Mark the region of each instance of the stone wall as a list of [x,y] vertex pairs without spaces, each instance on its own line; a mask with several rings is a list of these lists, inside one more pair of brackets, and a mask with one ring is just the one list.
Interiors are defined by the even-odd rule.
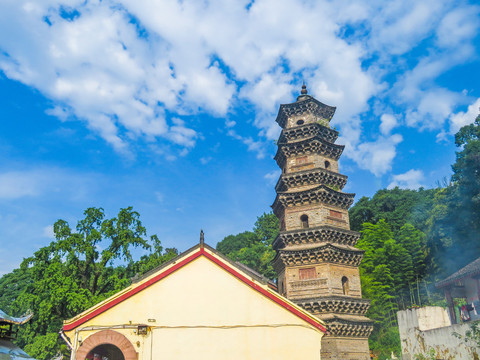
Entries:
[[[354,297],[361,297],[361,287],[358,267],[323,263],[315,265],[291,267],[286,270],[286,279],[282,276],[282,280],[286,290],[286,296],[290,299],[313,298],[319,295],[326,296],[330,295],[337,296],[346,295]],[[314,268],[316,275],[310,279],[300,279],[299,269]],[[344,277],[348,278],[349,283],[348,294],[343,294],[342,279]]]
[[[464,338],[466,332],[470,329],[471,323],[451,325],[447,311],[441,307],[424,307],[424,308],[405,310],[397,313],[402,351],[402,360],[414,360],[423,355],[426,359],[430,359],[431,352],[435,352],[435,359],[452,360],[466,360],[479,359],[480,349],[475,347],[473,343],[467,343]],[[457,333],[460,337],[453,335]]]
[[332,207],[320,207],[315,204],[309,205],[290,207],[286,208],[284,218],[279,221],[284,220],[285,230],[297,230],[303,228],[301,217],[304,214],[308,216],[309,227],[315,227],[323,225],[330,225],[341,228],[350,229],[349,222],[348,211],[340,208]]

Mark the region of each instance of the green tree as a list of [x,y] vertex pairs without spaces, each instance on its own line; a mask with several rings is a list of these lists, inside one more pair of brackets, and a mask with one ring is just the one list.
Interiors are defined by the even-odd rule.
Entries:
[[31,276],[31,270],[27,268],[28,269],[15,269],[10,273],[6,274],[0,278],[0,309],[9,314],[13,312],[12,305],[15,301],[25,289],[28,285],[32,283]]
[[276,274],[271,263],[275,255],[274,251],[271,244],[278,234],[279,230],[278,218],[272,213],[265,213],[258,217],[254,227],[253,232],[248,231],[235,235],[229,235],[217,244],[216,249],[234,261],[238,261],[246,265],[269,279],[276,279]]
[[[72,317],[130,284],[130,279],[135,273],[149,270],[176,255],[176,249],[168,249],[164,252],[157,237],[146,238],[146,231],[141,222],[139,214],[129,207],[121,210],[115,218],[107,219],[102,208],[89,208],[84,212],[85,218],[79,221],[74,231],[65,220],[59,220],[54,224],[55,241],[35,252],[33,256],[24,260],[20,269],[0,279],[0,285],[10,292],[0,293],[0,302],[14,299],[10,309],[17,315],[31,309],[34,314],[33,320],[19,328],[19,334],[16,343],[40,360],[50,358],[59,351],[67,352],[62,340],[58,339],[58,332],[62,326],[62,321]],[[131,251],[135,246],[150,251],[137,262],[134,261]],[[12,287],[12,279],[22,279],[21,286]]]
[[397,187],[393,189],[384,189],[377,191],[372,198],[362,197],[349,211],[351,229],[357,231],[361,231],[363,223],[377,223],[380,219],[384,219],[390,225],[393,232],[396,233],[405,223],[409,223],[418,229],[424,231],[429,209],[433,206],[434,197],[437,190],[433,189],[426,190],[422,188],[418,190],[401,189]]

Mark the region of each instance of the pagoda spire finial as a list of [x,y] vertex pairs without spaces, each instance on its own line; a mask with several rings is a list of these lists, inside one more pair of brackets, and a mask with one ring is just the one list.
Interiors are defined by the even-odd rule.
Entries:
[[204,246],[204,234],[203,229],[201,229],[200,234],[200,247],[203,248]]
[[302,95],[306,95],[308,94],[308,90],[307,92],[305,81],[303,81],[303,83],[301,93]]

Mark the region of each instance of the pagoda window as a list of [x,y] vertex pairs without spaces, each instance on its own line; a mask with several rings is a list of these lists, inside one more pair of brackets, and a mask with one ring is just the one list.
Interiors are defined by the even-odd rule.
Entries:
[[298,125],[303,125],[304,124],[304,120],[302,119],[299,120],[295,123]]
[[316,269],[313,267],[309,268],[303,268],[299,269],[299,280],[304,280],[315,279],[316,277]]
[[304,214],[300,218],[302,225],[303,228],[308,228],[309,226],[309,221],[308,216]]
[[344,295],[348,295],[349,291],[349,281],[347,277],[345,276],[343,276],[342,279],[342,285],[343,293]]
[[324,163],[325,167],[325,169],[328,169],[330,166],[330,162],[329,161],[325,161]]

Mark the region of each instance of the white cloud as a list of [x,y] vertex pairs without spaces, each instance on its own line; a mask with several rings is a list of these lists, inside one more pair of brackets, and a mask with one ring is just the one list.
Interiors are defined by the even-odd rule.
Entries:
[[268,173],[264,175],[264,177],[268,182],[270,184],[275,183],[279,178],[281,174],[281,170],[275,170],[273,171]]
[[359,144],[357,147],[349,149],[349,157],[355,160],[362,169],[368,170],[377,176],[381,176],[391,170],[392,163],[396,155],[396,146],[403,140],[401,135],[395,134],[388,137],[382,137],[373,142],[367,142]]
[[266,147],[264,143],[260,141],[256,141],[251,137],[245,137],[238,134],[232,129],[230,129],[227,133],[229,136],[235,139],[240,141],[247,146],[248,151],[256,152],[258,157],[256,158],[261,159],[265,157],[265,153]]
[[200,162],[202,165],[206,165],[208,163],[212,160],[212,157],[208,156],[209,157],[202,157],[200,158]]
[[424,180],[424,173],[420,170],[411,169],[405,173],[396,175],[393,175],[393,181],[388,185],[388,189],[391,189],[397,186],[404,189],[417,189],[421,187],[426,187],[422,183]]
[[455,9],[444,16],[437,30],[437,41],[440,46],[445,47],[457,47],[459,43],[474,37],[480,25],[478,17],[480,9],[480,6],[471,6],[473,7]]
[[398,124],[396,117],[390,114],[383,114],[380,119],[381,120],[380,129],[380,130],[383,135],[387,135],[390,134],[391,130],[397,126]]
[[[46,0],[37,3],[27,0],[5,0],[0,11],[0,68],[8,77],[38,89],[55,103],[49,113],[64,121],[78,118],[120,152],[130,153],[130,142],[145,140],[150,143],[165,140],[184,148],[179,155],[194,147],[200,136],[190,123],[171,123],[170,114],[180,117],[201,112],[216,116],[225,116],[232,106],[240,103],[255,106],[256,112],[253,123],[259,130],[260,140],[250,134],[240,138],[248,147],[262,156],[262,138],[275,139],[280,131],[274,120],[279,102],[291,102],[302,80],[306,80],[310,93],[321,101],[338,108],[334,120],[347,144],[360,151],[360,155],[347,150],[346,155],[365,166],[365,147],[373,141],[362,137],[362,116],[371,109],[371,99],[395,102],[401,109],[395,112],[410,126],[439,130],[466,96],[435,85],[435,80],[439,75],[470,58],[475,50],[471,42],[478,29],[478,7],[466,4],[454,5],[448,1],[431,0],[353,1],[348,0],[303,2],[291,0],[213,0],[155,1],[120,0],[114,1]],[[398,123],[384,113],[380,129],[385,138]],[[414,55],[416,46],[426,41],[439,47]],[[230,129],[236,122],[227,119],[225,126]],[[380,173],[390,166],[374,166]],[[389,147],[390,158],[396,149]],[[73,14],[69,18],[64,16],[65,11]],[[383,83],[388,74],[390,84]],[[375,163],[389,163],[386,159]]]
[[469,106],[467,112],[461,112],[461,111],[457,113],[451,114],[449,119],[450,123],[450,134],[455,134],[463,126],[473,123],[478,115],[480,114],[480,97],[474,103]]

